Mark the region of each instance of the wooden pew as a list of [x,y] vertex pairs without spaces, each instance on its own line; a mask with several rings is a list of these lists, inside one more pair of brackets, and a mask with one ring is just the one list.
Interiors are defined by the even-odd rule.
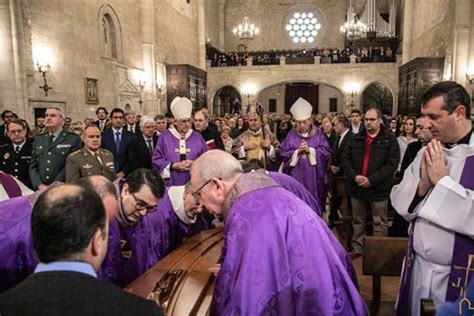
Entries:
[[[406,253],[408,244],[408,238],[396,237],[384,237],[364,236],[364,243],[363,266],[363,275],[372,275],[372,300],[370,307],[372,314],[377,315],[378,312],[381,306],[381,276],[400,276],[404,257]],[[391,304],[393,309],[393,303],[389,303]]]

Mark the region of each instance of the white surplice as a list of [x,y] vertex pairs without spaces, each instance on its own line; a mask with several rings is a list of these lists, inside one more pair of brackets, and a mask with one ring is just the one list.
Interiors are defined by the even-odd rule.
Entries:
[[417,206],[412,213],[408,213],[409,206],[416,194],[419,180],[422,155],[426,148],[421,149],[413,162],[405,172],[402,182],[393,188],[390,196],[392,204],[396,211],[408,221],[416,220],[413,239],[413,244],[415,255],[411,283],[411,315],[419,315],[420,298],[431,298],[436,305],[444,302],[450,273],[455,236],[456,232],[474,238],[474,191],[465,189],[459,183],[466,158],[474,155],[474,138],[471,134],[470,145],[462,144],[450,149],[444,149],[445,155],[449,170],[449,175],[442,178],[435,187],[430,190],[426,196]]

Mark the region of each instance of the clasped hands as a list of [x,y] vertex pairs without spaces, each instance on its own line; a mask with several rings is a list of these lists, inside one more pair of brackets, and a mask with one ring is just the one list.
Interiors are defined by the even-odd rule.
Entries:
[[418,186],[418,196],[424,196],[432,186],[434,186],[445,176],[449,175],[449,170],[445,158],[445,154],[443,151],[441,143],[437,140],[434,139],[428,143],[425,150],[421,161],[420,180]]
[[306,143],[308,142],[302,141],[299,146],[298,150],[300,154],[305,153],[303,154],[308,154],[310,153],[308,144]]
[[370,188],[371,186],[371,184],[368,178],[362,175],[358,175],[355,177],[355,181],[360,187],[365,188]]
[[192,160],[184,160],[182,161],[173,163],[172,165],[172,169],[179,171],[186,171],[190,170],[191,166],[192,166],[193,162]]

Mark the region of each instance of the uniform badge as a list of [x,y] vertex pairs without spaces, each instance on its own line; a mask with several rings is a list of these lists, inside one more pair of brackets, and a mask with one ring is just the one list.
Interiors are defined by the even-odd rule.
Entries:
[[84,167],[82,168],[87,169],[91,169],[93,166],[89,164],[86,164],[82,166]]
[[8,152],[4,154],[3,159],[6,160],[10,157],[10,155]]

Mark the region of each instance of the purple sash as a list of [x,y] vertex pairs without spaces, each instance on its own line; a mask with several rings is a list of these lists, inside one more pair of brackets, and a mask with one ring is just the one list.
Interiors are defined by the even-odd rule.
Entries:
[[10,199],[11,198],[21,196],[22,194],[21,190],[19,186],[12,176],[7,174],[1,173],[0,174],[0,182]]
[[404,267],[402,273],[401,282],[397,304],[396,309],[396,316],[403,316],[410,315],[410,291],[412,270],[414,261],[414,237],[413,239],[414,231],[414,227],[417,220],[413,220],[409,228],[409,239],[407,251],[404,262]]
[[[453,251],[452,261],[446,296],[446,301],[456,301],[459,297],[463,290],[467,288],[471,276],[470,271],[474,271],[474,241],[469,237],[462,234],[456,233]],[[396,313],[397,316],[410,315],[410,307],[411,301],[410,297],[411,279],[414,258],[413,239],[415,220],[411,224],[409,234],[409,242],[402,275]],[[474,190],[474,155],[466,158],[461,178],[459,183],[465,188],[470,190]]]
[[[451,268],[446,295],[446,300],[451,302],[456,301],[467,287],[472,277],[471,271],[474,271],[474,240],[467,236],[456,232],[455,238]],[[466,157],[466,160],[461,177],[460,183],[465,189],[474,190],[474,156]]]

